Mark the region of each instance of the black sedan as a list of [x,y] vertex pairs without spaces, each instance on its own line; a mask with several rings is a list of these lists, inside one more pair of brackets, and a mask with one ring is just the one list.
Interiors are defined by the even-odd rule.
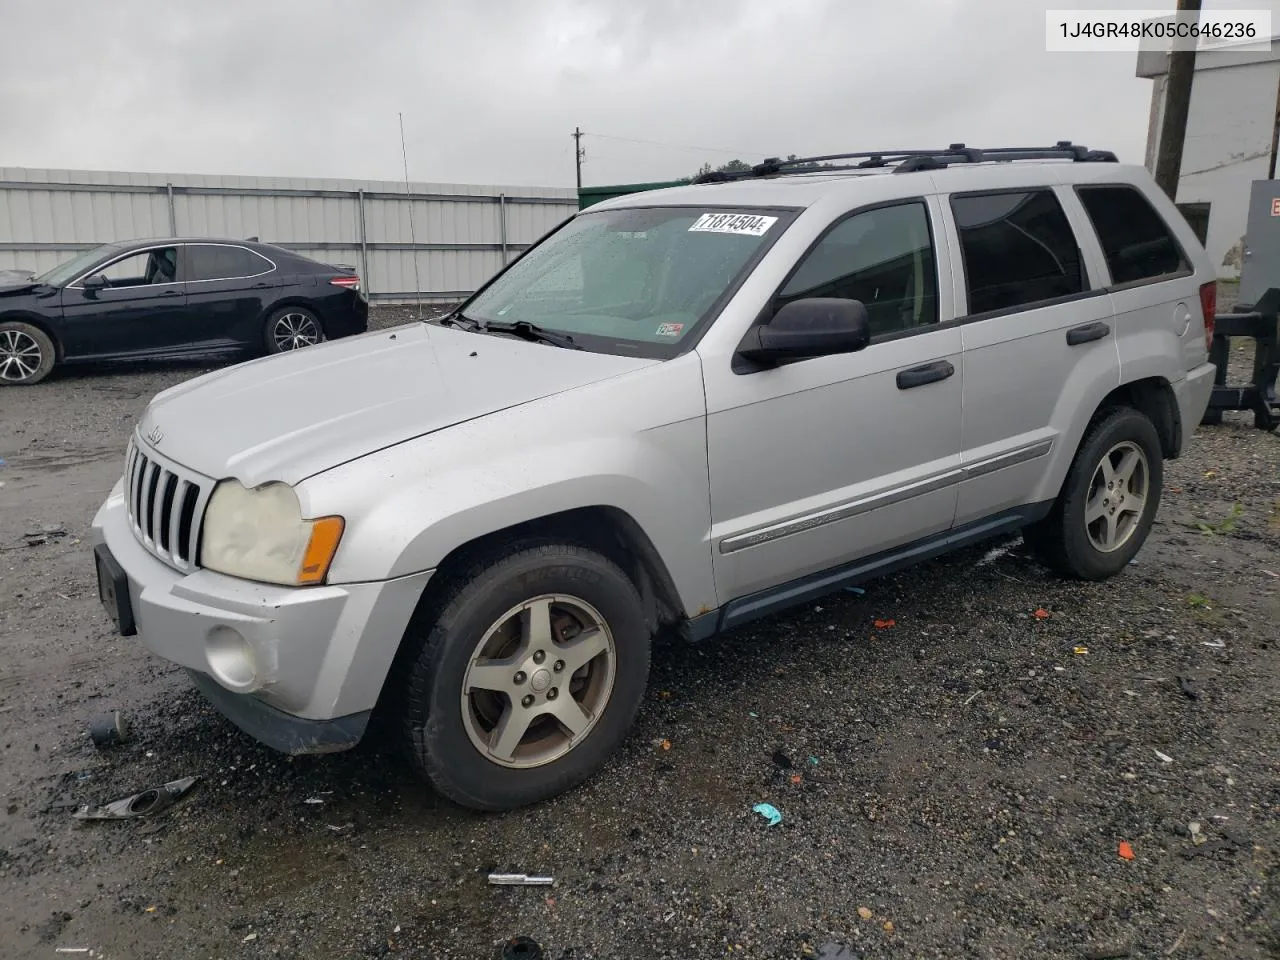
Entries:
[[179,358],[247,352],[283,352],[366,331],[369,306],[358,276],[351,268],[328,265],[273,245],[251,241],[170,238],[107,244],[87,251],[41,275],[0,282],[0,385],[30,385],[44,379],[56,363],[141,358]]

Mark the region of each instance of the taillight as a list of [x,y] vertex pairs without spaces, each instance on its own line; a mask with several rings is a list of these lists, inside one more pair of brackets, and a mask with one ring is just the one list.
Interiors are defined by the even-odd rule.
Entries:
[[1217,281],[1200,285],[1199,293],[1204,322],[1206,350],[1212,350],[1215,325]]
[[333,285],[352,290],[359,291],[361,282],[359,276],[342,276],[332,278],[329,282]]

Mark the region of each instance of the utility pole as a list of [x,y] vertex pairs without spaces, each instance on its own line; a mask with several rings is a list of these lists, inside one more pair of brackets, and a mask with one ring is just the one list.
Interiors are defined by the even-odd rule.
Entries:
[[576,177],[577,188],[580,191],[582,187],[582,163],[585,157],[585,154],[581,146],[581,139],[584,133],[576,126],[572,136],[575,141],[575,155]]
[[[1195,69],[1196,51],[1193,46],[1188,50],[1174,49],[1169,53],[1169,67],[1165,86],[1164,109],[1154,175],[1156,182],[1175,203],[1182,164],[1183,151]],[[1193,13],[1198,23],[1202,0],[1178,0],[1177,9],[1179,13]]]

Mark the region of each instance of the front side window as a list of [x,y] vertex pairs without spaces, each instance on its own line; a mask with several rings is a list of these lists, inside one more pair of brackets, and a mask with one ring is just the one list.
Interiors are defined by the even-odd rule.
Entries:
[[572,336],[575,345],[599,351],[663,358],[673,356],[703,323],[717,303],[792,219],[790,211],[656,207],[595,211],[579,215],[513,265],[461,309],[465,318],[495,326],[522,322]]
[[1187,272],[1190,267],[1179,245],[1158,213],[1139,191],[1129,186],[1078,187],[1078,194],[1098,236],[1114,284],[1124,284]]
[[119,259],[109,264],[97,273],[106,277],[112,289],[171,283],[176,282],[177,253],[176,246],[139,252]]
[[186,265],[186,280],[201,281],[247,278],[263,274],[271,269],[271,263],[251,251],[236,246],[209,244],[189,244],[185,247]]
[[973,315],[1008,309],[1079,293],[1085,289],[1083,266],[1077,242],[1060,203],[1050,189],[1026,191],[955,195],[950,199],[959,235],[968,296],[968,312]]
[[870,210],[849,216],[830,229],[802,260],[775,300],[779,306],[794,300],[809,298],[840,298],[860,301],[867,309],[873,337],[897,333],[938,321],[938,312],[935,258],[925,203],[914,201]]

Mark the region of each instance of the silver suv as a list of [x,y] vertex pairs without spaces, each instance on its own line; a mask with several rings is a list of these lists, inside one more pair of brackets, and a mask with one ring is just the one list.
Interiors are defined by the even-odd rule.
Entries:
[[654,633],[669,628],[695,640],[963,545],[1020,529],[1043,561],[1067,575],[1093,580],[1120,573],[1145,541],[1160,501],[1163,460],[1177,457],[1206,408],[1215,370],[1206,360],[1214,313],[1214,270],[1191,229],[1143,169],[1067,143],[1044,150],[946,151],[816,158],[828,166],[767,162],[744,176],[618,198],[580,213],[548,235],[450,315],[220,370],[158,394],[133,432],[122,476],[93,521],[101,598],[119,629],[185,669],[214,705],[251,736],[290,754],[341,751],[360,740],[376,706],[395,722],[415,767],[443,794],[473,809],[508,809],[549,797],[589,777],[622,741],[642,702]]

